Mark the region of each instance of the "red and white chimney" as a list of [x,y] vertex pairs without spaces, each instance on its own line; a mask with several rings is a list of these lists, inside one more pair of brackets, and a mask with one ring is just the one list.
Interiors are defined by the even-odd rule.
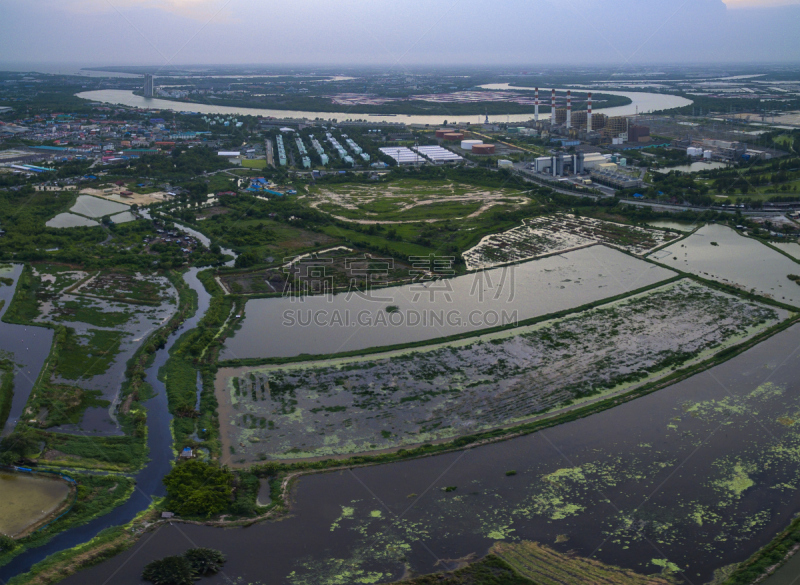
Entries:
[[538,124],[539,118],[539,87],[535,88],[535,122],[537,122]]
[[587,123],[587,132],[592,132],[592,95],[591,91],[588,95],[588,100]]
[[552,88],[551,101],[551,127],[554,127],[556,123],[556,90]]
[[566,128],[569,129],[571,128],[571,115],[572,111],[571,100],[571,90],[568,90],[567,95],[567,105],[566,124]]

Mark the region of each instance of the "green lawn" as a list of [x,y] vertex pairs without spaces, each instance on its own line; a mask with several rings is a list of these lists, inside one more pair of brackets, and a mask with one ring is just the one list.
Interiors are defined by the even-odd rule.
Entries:
[[267,165],[267,161],[264,159],[247,159],[242,161],[242,165],[244,168],[257,169],[264,169]]

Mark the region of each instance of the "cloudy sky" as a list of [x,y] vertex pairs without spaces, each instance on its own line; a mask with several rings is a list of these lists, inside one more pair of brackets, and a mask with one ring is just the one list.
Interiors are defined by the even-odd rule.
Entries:
[[418,64],[521,65],[600,63],[800,62],[800,0],[551,0],[273,0],[0,0],[0,63],[53,62],[88,64],[218,64],[222,63],[414,65]]

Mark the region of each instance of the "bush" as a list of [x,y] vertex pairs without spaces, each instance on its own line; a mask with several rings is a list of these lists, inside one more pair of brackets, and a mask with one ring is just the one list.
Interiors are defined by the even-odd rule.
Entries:
[[193,585],[194,579],[194,575],[190,562],[182,556],[171,556],[149,563],[144,569],[142,578],[157,585]]
[[209,517],[222,512],[228,507],[231,501],[233,476],[229,471],[211,464],[197,460],[191,460],[175,466],[163,479],[167,492],[166,506],[173,511],[182,515]]

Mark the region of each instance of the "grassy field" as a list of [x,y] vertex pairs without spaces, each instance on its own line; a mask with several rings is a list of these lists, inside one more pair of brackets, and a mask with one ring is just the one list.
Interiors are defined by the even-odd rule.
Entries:
[[246,159],[242,161],[242,167],[252,169],[264,169],[267,165],[267,161],[264,159]]
[[439,221],[466,217],[481,210],[485,211],[495,206],[508,210],[518,209],[531,203],[523,191],[510,188],[482,188],[446,180],[401,179],[387,184],[347,184],[319,186],[308,189],[311,207],[353,221],[380,221],[384,222]]
[[[643,576],[632,571],[609,565],[605,565],[601,562],[572,555],[559,553],[543,545],[532,542],[511,543],[499,542],[492,547],[491,552],[504,561],[519,575],[528,579],[537,585],[582,585],[589,583],[596,585],[669,585],[670,581],[663,578]],[[664,572],[669,573],[668,563],[665,563]]]
[[104,373],[114,360],[120,349],[120,344],[125,333],[105,330],[89,330],[86,336],[79,336],[71,329],[67,328],[63,339],[59,339],[60,346],[59,358],[53,372],[59,377],[70,380],[86,379]]

